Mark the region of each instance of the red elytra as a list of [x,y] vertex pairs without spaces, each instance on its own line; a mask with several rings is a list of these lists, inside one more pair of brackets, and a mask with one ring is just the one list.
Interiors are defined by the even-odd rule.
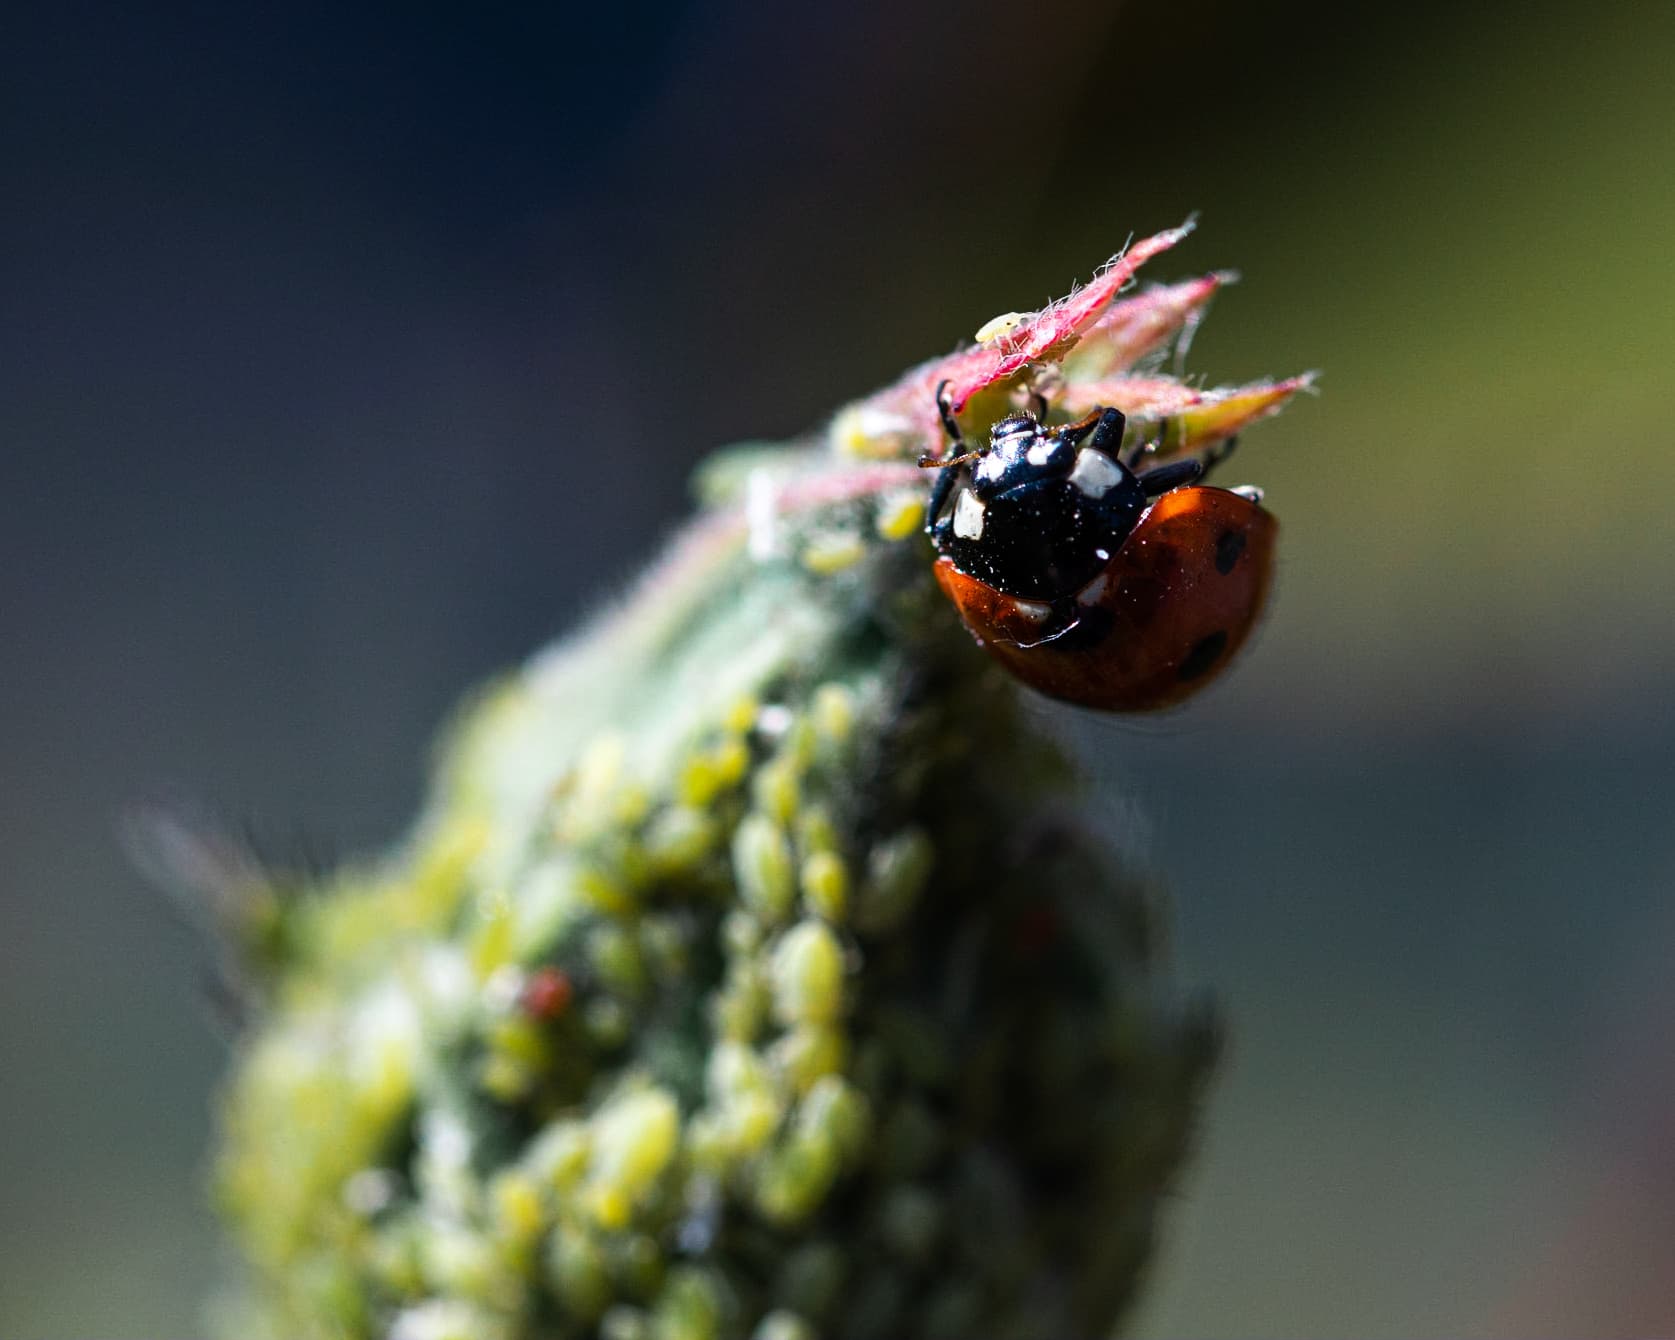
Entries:
[[1177,705],[1219,676],[1229,665],[1261,616],[1270,588],[1278,525],[1272,515],[1242,493],[1208,486],[1188,486],[1166,492],[1153,503],[1099,575],[1078,592],[1076,623],[1056,637],[1043,641],[1041,607],[1000,592],[961,571],[945,556],[935,561],[934,575],[979,643],[1017,678],[1051,697],[1108,711],[1151,711]]

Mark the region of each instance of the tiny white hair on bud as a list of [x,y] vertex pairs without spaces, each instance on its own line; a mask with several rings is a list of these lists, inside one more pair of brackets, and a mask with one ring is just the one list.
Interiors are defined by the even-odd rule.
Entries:
[[756,469],[749,474],[746,484],[746,503],[747,547],[751,558],[759,562],[765,562],[783,554],[777,492],[774,481],[766,470]]

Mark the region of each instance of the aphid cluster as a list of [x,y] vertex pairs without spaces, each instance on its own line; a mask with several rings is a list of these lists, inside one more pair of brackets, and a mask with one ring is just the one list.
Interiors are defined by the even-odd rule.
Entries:
[[[1166,983],[1154,892],[1109,832],[1065,807],[1067,761],[1003,675],[983,674],[924,575],[926,522],[936,580],[986,649],[1027,685],[1096,709],[1146,711],[1181,701],[1224,670],[1262,611],[1277,531],[1256,490],[1205,486],[1235,436],[1309,384],[1306,376],[1206,391],[1152,370],[1225,280],[1217,273],[1119,298],[1139,265],[1186,235],[1178,229],[1136,243],[1063,301],[985,324],[975,345],[926,363],[835,416],[825,450],[750,448],[705,470],[706,511],[612,612],[504,677],[457,718],[422,815],[390,857],[318,877],[301,898],[258,887],[240,923],[265,990],[225,1098],[217,1184],[248,1267],[219,1312],[219,1332],[243,1340],[1011,1340],[1108,1335],[1133,1294],[1192,1135],[1217,1036],[1214,1020]],[[1004,397],[1051,377],[1053,404],[1003,414]],[[957,415],[986,429],[968,448]]]

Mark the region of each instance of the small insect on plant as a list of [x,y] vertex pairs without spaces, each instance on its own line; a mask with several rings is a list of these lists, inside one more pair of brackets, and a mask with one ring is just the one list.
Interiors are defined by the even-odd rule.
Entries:
[[919,442],[918,466],[938,472],[926,506],[925,528],[935,548],[934,577],[979,643],[1020,681],[1054,698],[1101,710],[1135,712],[1174,707],[1226,671],[1261,617],[1271,584],[1277,528],[1258,487],[1209,487],[1207,476],[1233,454],[1240,429],[1269,414],[1312,381],[1308,376],[1215,391],[1202,390],[1154,370],[1172,347],[1182,350],[1210,298],[1230,276],[1220,273],[1118,299],[1139,264],[1184,237],[1183,227],[1146,239],[1130,248],[1088,286],[1038,313],[1007,312],[978,330],[975,347],[922,366],[852,412],[857,423],[908,422],[895,446]]
[[1044,400],[1038,412],[1009,415],[994,424],[984,445],[968,450],[941,384],[935,402],[948,439],[946,455],[921,457],[921,465],[940,470],[928,509],[927,529],[938,552],[934,576],[979,641],[1020,680],[1051,696],[1099,709],[1134,711],[1173,706],[1214,679],[1230,662],[1261,614],[1270,587],[1276,524],[1255,487],[1210,488],[1198,482],[1233,452],[1235,437],[1199,455],[1140,469],[1166,439],[1166,424],[1122,456],[1127,417],[1115,407],[1097,408],[1072,423],[1048,427]]

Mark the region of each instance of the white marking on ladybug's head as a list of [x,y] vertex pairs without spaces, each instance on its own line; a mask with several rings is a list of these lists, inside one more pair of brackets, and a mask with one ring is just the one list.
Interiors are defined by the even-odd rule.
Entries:
[[961,490],[956,503],[953,521],[953,530],[956,537],[974,541],[980,539],[984,530],[985,510],[984,505],[970,489]]
[[1004,458],[992,450],[981,457],[973,471],[974,477],[988,483],[996,483],[1002,478],[1008,463]]
[[1102,452],[1092,448],[1085,448],[1079,453],[1076,463],[1069,476],[1069,480],[1081,493],[1091,498],[1100,498],[1124,479],[1124,471],[1120,465]]
[[1052,612],[1052,606],[1047,603],[1013,598],[1012,607],[1016,613],[1033,622],[1040,623],[1044,622]]
[[1094,606],[1103,598],[1108,582],[1108,575],[1102,572],[1099,576],[1090,581],[1076,596],[1078,603],[1087,606]]

